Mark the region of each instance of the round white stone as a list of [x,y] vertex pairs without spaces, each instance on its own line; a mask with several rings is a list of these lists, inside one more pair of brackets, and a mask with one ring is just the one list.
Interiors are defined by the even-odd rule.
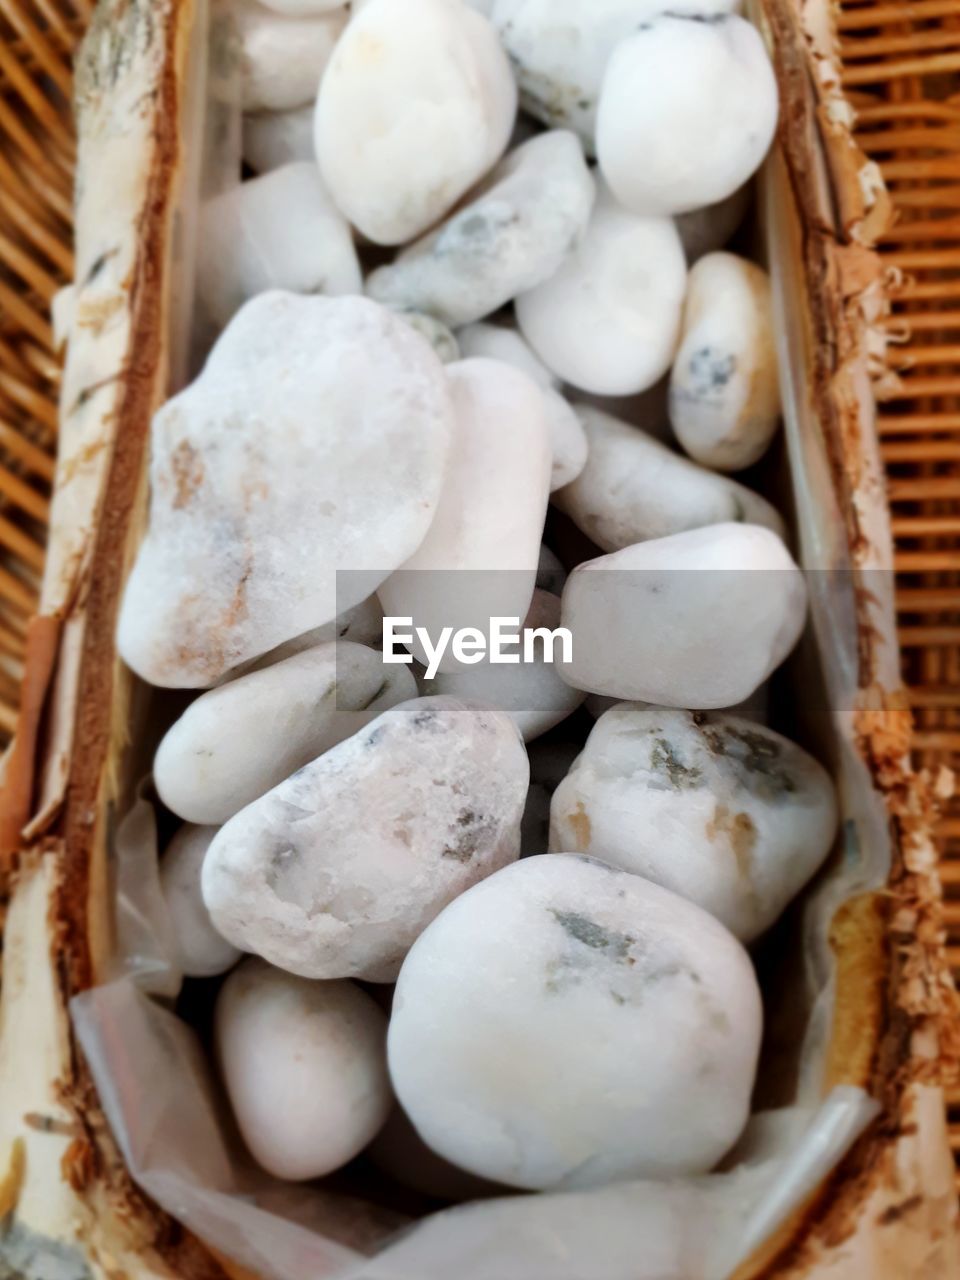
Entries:
[[192,822],[222,824],[248,804],[341,741],[355,733],[387,709],[417,696],[416,681],[407,667],[384,664],[380,652],[349,642],[328,642],[239,677],[202,694],[170,728],[160,744],[154,762],[154,781],[161,799],[174,812]]
[[302,107],[280,112],[267,112],[245,115],[243,121],[243,159],[257,174],[264,174],[287,164],[305,162],[316,164],[313,131],[315,104],[310,102]]
[[619,207],[602,185],[586,235],[550,280],[517,298],[515,308],[520,331],[543,362],[558,377],[580,389],[604,395],[631,395],[652,386],[669,368],[678,342],[686,280],[686,263],[677,228],[669,218],[637,216]]
[[204,317],[220,330],[247,300],[273,289],[332,296],[362,293],[362,276],[350,228],[328,196],[315,162],[287,164],[265,175],[240,184],[208,201],[201,211],[197,282],[198,302]]
[[250,957],[228,978],[218,997],[215,1015],[216,1047],[226,1088],[243,1140],[258,1163],[276,1178],[300,1180],[322,1177],[347,1163],[367,1145],[386,1120],[393,1103],[384,1056],[386,1017],[367,994],[350,982],[311,982],[277,970]]
[[580,143],[572,132],[557,130],[543,133],[507,154],[475,196],[435,230],[403,251],[394,262],[377,269],[367,279],[367,293],[378,301],[432,313],[451,326],[462,326],[483,318],[552,276],[585,231],[594,201],[595,185],[586,165]]
[[769,276],[755,264],[730,253],[716,252],[701,258],[691,270],[681,341],[670,382],[670,417],[676,436],[688,454],[702,464],[718,470],[735,471],[751,465],[765,453],[776,431],[781,410]]
[[552,450],[551,492],[569,483],[580,473],[587,460],[587,440],[578,417],[567,400],[560,393],[561,380],[550,372],[517,331],[497,325],[476,323],[459,330],[457,336],[463,358],[486,357],[500,360],[528,374],[543,390]]
[[750,184],[745,184],[723,200],[709,206],[678,215],[675,220],[688,263],[692,266],[699,258],[723,248],[735,233],[743,220],[750,202],[752,188]]
[[315,98],[324,70],[347,23],[346,10],[342,7],[322,15],[300,16],[281,13],[254,0],[234,0],[230,11],[238,33],[240,53],[242,106],[245,112],[284,111],[305,105]]
[[519,1188],[552,1190],[596,1186],[615,1180],[680,1176],[707,1172],[735,1142],[747,1118],[761,1035],[761,997],[748,956],[733,936],[703,910],[652,883],[588,859],[556,855],[526,859],[466,893],[440,915],[412,948],[398,980],[388,1035],[390,1077],[402,1106],[429,1147],[469,1171]]
[[738,483],[696,465],[638,429],[585,404],[576,407],[588,439],[589,451],[586,467],[572,483],[554,495],[553,500],[597,546],[606,551],[616,551],[639,542],[713,524],[738,521],[765,526],[783,537],[784,523],[766,499]]
[[219,934],[212,922],[201,895],[201,872],[207,850],[216,833],[215,827],[185,825],[179,829],[170,842],[160,862],[160,883],[171,927],[175,953],[172,958],[184,976],[198,978],[219,975],[233,966],[242,953]]
[[[583,701],[585,695],[564,682],[560,675],[562,650],[559,641],[555,646],[548,640],[546,649],[541,641],[536,644],[536,661],[524,662],[522,648],[511,650],[522,659],[517,663],[494,663],[489,660],[448,672],[440,671],[433,680],[424,682],[424,692],[450,695],[498,707],[511,715],[525,741],[529,742],[571,715]],[[532,604],[523,624],[525,629],[542,628],[554,631],[560,624],[560,599],[555,595],[539,590],[534,592]],[[547,651],[552,655],[553,661],[545,661]]]
[[580,757],[554,794],[551,811],[550,849],[585,853],[653,881],[698,904],[747,943],[765,931],[820,866],[832,846],[837,826],[837,809],[831,780],[822,766],[795,743],[751,721],[723,713],[701,713],[623,702],[599,718]]
[[431,919],[458,893],[518,857],[520,820],[529,777],[526,756],[517,728],[506,713],[449,698],[425,698],[390,709],[356,735],[334,747],[228,821],[212,844],[204,866],[203,896],[216,926],[231,941],[289,971],[316,978],[358,977],[377,982],[393,982],[408,948]]
[[439,220],[497,161],[508,143],[516,112],[516,89],[509,63],[488,20],[455,0],[371,0],[353,17],[330,62],[318,95],[315,135],[317,154],[326,182],[342,211],[368,238],[379,244],[401,244],[420,234]]
[[617,46],[604,73],[597,115],[597,155],[604,178],[622,204],[642,215],[678,214],[716,203],[733,194],[760,167],[774,136],[778,111],[777,84],[762,38],[754,27],[737,15],[719,15],[708,22],[671,13],[655,16]]
[[572,632],[573,656],[562,674],[578,688],[623,699],[702,710],[728,707],[747,698],[779,665],[796,644],[806,619],[805,580],[779,536],[757,525],[717,524],[641,543],[579,565],[568,577],[562,600],[562,624]]
[[[201,376],[157,413],[153,422],[150,524],[125,591],[117,635],[121,656],[142,678],[161,686],[204,687],[249,659],[328,621],[369,594],[418,548],[436,513],[453,429],[453,408],[443,368],[425,341],[402,320],[367,299],[307,297],[272,292],[252,300],[236,315],[212,351]],[[344,595],[344,570],[352,599]]]
[[[663,9],[660,0],[494,0],[491,16],[515,68],[524,109],[547,124],[575,129],[592,155],[595,142],[597,104],[606,65],[618,44]],[[732,10],[735,0],[680,0],[671,6],[671,12],[711,15]]]
[[[519,370],[492,360],[473,359],[446,366],[456,412],[456,428],[451,465],[435,520],[418,550],[378,590],[385,616],[413,618],[413,626],[425,627],[434,641],[447,625],[458,631],[472,626],[487,636],[493,617],[524,619],[532,601],[549,491],[551,452],[542,395],[535,383]],[[411,650],[421,663],[427,657],[418,642]]]

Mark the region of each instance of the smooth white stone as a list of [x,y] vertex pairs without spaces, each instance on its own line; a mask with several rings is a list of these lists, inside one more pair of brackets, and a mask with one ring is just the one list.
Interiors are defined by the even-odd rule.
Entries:
[[411,951],[399,976],[388,1035],[388,1066],[399,1101],[430,1148],[477,1175],[529,1190],[586,1187],[637,1177],[664,1178],[707,1172],[732,1146],[746,1122],[760,1042],[762,1013],[759,989],[747,953],[722,925],[690,902],[638,877],[574,855],[527,858],[465,893],[434,921]]
[[549,371],[517,331],[497,325],[478,323],[460,329],[457,336],[463,358],[488,357],[511,365],[530,375],[543,390],[552,450],[551,492],[569,483],[580,473],[587,460],[587,441],[578,417],[569,403],[560,393],[561,380]]
[[198,303],[205,318],[221,329],[246,301],[269,290],[280,289],[303,294],[345,295],[362,293],[362,275],[350,228],[330,199],[314,162],[289,164],[229,189],[204,205],[201,213],[198,264]]
[[433,316],[420,311],[397,306],[390,307],[428,341],[443,364],[452,363],[462,358],[457,338],[448,326]]
[[386,1017],[367,994],[350,982],[311,982],[274,969],[251,957],[230,976],[219,994],[215,1014],[215,1036],[219,1061],[234,1114],[248,1149],[261,1166],[278,1179],[303,1180],[324,1176],[347,1163],[367,1145],[387,1119],[393,1101],[384,1058]]
[[251,671],[263,669],[302,652],[335,640],[348,641],[373,648],[382,646],[383,614],[377,596],[374,595],[337,615],[333,621],[288,640],[256,658],[231,670],[224,679],[232,680]]
[[[413,626],[426,627],[434,641],[447,625],[457,630],[473,626],[487,635],[492,616],[525,618],[532,600],[549,493],[551,452],[542,394],[534,382],[518,370],[495,361],[475,358],[446,366],[457,417],[451,465],[435,519],[418,550],[378,590],[385,615],[413,618]],[[416,642],[411,650],[421,663],[427,656]]]
[[758,460],[767,449],[778,427],[780,399],[769,276],[758,265],[730,253],[716,252],[701,258],[691,270],[680,346],[670,378],[670,418],[678,440],[689,455],[706,466],[725,471],[741,470]]
[[[537,643],[537,661],[512,664],[484,662],[449,672],[440,671],[433,680],[424,682],[424,692],[450,695],[495,706],[510,714],[526,742],[533,740],[572,714],[582,702],[585,695],[564,682],[560,675],[562,664],[560,643],[553,648],[554,662],[545,662],[543,645]],[[524,628],[547,628],[552,631],[560,625],[560,599],[544,591],[535,591],[530,609],[524,621]]]
[[818,762],[790,740],[751,721],[723,713],[708,714],[623,702],[600,717],[575,765],[552,797],[550,850],[581,852],[651,880],[696,903],[747,943],[770,927],[824,861],[834,841],[838,810],[830,777]]
[[203,897],[219,930],[233,942],[292,972],[313,978],[359,977],[376,982],[393,982],[406,952],[429,921],[457,894],[519,856],[519,823],[528,783],[527,757],[514,722],[503,712],[450,698],[424,698],[390,709],[358,734],[336,746],[239,813],[224,826],[211,847],[204,868]]
[[563,673],[577,688],[622,699],[703,710],[728,707],[749,697],[793,649],[804,626],[807,599],[805,581],[779,536],[759,526],[730,523],[711,526],[641,543],[579,565],[567,579],[562,602],[562,623],[573,632],[573,659]]
[[542,544],[540,551],[536,583],[536,587],[542,590],[558,596],[562,593],[562,589],[567,577],[566,571],[562,563],[556,555],[547,545]]
[[324,70],[347,23],[346,9],[342,9],[319,16],[292,16],[279,13],[255,0],[235,0],[231,7],[231,16],[236,24],[240,47],[242,108],[245,112],[282,111],[303,106],[315,98]]
[[159,870],[161,888],[166,905],[175,949],[174,961],[186,977],[208,977],[221,974],[233,966],[242,953],[219,934],[212,922],[201,895],[201,873],[205,855],[216,833],[215,827],[185,825],[179,829],[169,843],[161,860]]
[[773,139],[778,115],[777,83],[761,36],[751,24],[733,13],[707,22],[670,13],[657,15],[617,46],[604,73],[597,115],[597,153],[602,174],[622,204],[642,215],[679,214],[714,204],[735,193],[758,169]]
[[[443,367],[423,339],[399,318],[365,298],[324,298],[272,293],[253,299],[234,318],[214,348],[200,377],[155,415],[152,436],[150,523],[124,595],[117,635],[121,656],[142,678],[161,686],[204,687],[249,659],[328,621],[365,597],[418,547],[436,514],[454,425],[452,403]],[[349,570],[352,599],[337,590],[337,570]]]
[[686,279],[686,262],[677,229],[669,218],[637,216],[618,206],[601,183],[595,208],[585,236],[552,278],[516,300],[515,309],[520,331],[554,375],[581,389],[604,395],[631,395],[652,386],[669,368],[678,343]]
[[265,112],[245,115],[243,121],[243,159],[257,174],[264,174],[287,164],[305,162],[316,164],[313,134],[315,106],[313,101],[302,107],[280,112]]
[[435,230],[400,253],[394,262],[377,269],[367,279],[367,294],[386,304],[405,306],[434,314],[450,326],[462,326],[479,320],[551,277],[584,233],[595,198],[595,185],[587,167],[579,141],[572,132],[556,130],[539,135],[506,155],[475,195]]
[[751,199],[752,187],[747,182],[725,199],[709,206],[678,215],[675,220],[688,263],[692,266],[703,255],[722,249],[736,232],[744,218]]
[[339,742],[357,732],[390,707],[417,697],[416,681],[408,668],[383,664],[381,653],[351,642],[328,642],[222,684],[194,701],[163,737],[154,761],[154,781],[161,799],[174,812],[192,822],[220,824]]
[[761,525],[783,537],[784,527],[781,517],[764,498],[736,482],[697,466],[640,430],[587,405],[576,406],[588,440],[589,452],[585,468],[572,483],[553,496],[553,503],[572,518],[579,528],[602,550],[613,551],[647,540],[713,524],[737,521]]
[[330,62],[318,95],[315,138],[317,154],[326,182],[344,214],[369,239],[380,244],[401,244],[426,231],[493,167],[507,145],[516,115],[516,86],[505,55],[488,20],[454,0],[371,0],[353,17]]
[[503,1194],[507,1189],[500,1185],[477,1177],[458,1168],[431,1150],[423,1141],[400,1107],[396,1106],[385,1125],[366,1153],[372,1164],[400,1184],[431,1197],[448,1201],[463,1201]]
[[[550,125],[574,128],[592,155],[595,141],[597,104],[606,64],[620,42],[662,10],[661,0],[493,0],[492,18],[517,73],[523,108]],[[671,12],[709,15],[728,12],[736,6],[734,0],[678,0]]]

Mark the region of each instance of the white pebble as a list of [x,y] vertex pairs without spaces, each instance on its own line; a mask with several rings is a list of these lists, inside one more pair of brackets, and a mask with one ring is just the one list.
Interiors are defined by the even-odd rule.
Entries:
[[744,184],[731,195],[717,203],[678,215],[675,220],[688,263],[692,266],[700,257],[723,248],[735,233],[743,220],[750,202],[752,189],[750,184]]
[[[564,682],[560,675],[562,665],[560,644],[550,645],[553,661],[544,661],[544,645],[536,643],[536,661],[512,664],[484,662],[449,672],[441,672],[431,681],[424,682],[425,691],[471,699],[500,708],[511,715],[525,741],[529,742],[571,715],[583,701],[585,695]],[[535,591],[530,609],[523,624],[525,628],[546,628],[553,632],[560,624],[560,598],[545,591]]]
[[806,581],[779,537],[760,526],[728,523],[697,529],[642,543],[579,565],[569,576],[562,599],[562,622],[573,634],[573,656],[563,675],[578,688],[623,699],[696,709],[724,708],[746,699],[779,665],[796,644],[806,619]]
[[784,528],[781,518],[764,498],[738,483],[696,465],[638,429],[585,404],[576,407],[588,439],[589,451],[586,467],[572,483],[553,496],[554,504],[568,515],[597,546],[606,551],[615,551],[639,542],[713,524],[737,521],[762,525],[783,536]]
[[677,229],[669,218],[637,216],[618,206],[602,185],[585,237],[550,280],[516,299],[516,315],[521,332],[543,362],[558,377],[580,389],[604,395],[631,395],[652,386],[669,369],[679,338],[687,265]]
[[623,702],[599,718],[580,757],[552,797],[550,849],[580,852],[646,878],[694,902],[722,922],[741,940],[750,942],[770,926],[823,862],[834,841],[838,813],[831,780],[820,764],[797,745],[769,729],[727,713],[701,713]]
[[[662,10],[657,0],[494,0],[492,17],[517,73],[523,107],[543,122],[575,129],[592,155],[595,142],[597,104],[604,71],[615,48],[640,25]],[[709,15],[728,11],[735,6],[730,0],[677,0],[671,11]]]
[[[204,687],[249,659],[328,621],[369,594],[418,547],[436,514],[453,428],[453,410],[444,370],[427,344],[405,322],[365,298],[322,298],[270,293],[252,300],[235,316],[213,350],[200,377],[159,411],[153,422],[150,524],[126,588],[118,627],[120,656],[144,679],[161,686]],[[351,570],[352,599],[337,591],[337,571]]]
[[465,893],[433,922],[410,952],[398,981],[388,1036],[389,1069],[399,1101],[430,1148],[469,1171],[517,1187],[534,1190],[598,1186],[613,1180],[698,1174],[708,1171],[735,1142],[747,1118],[761,1035],[761,995],[747,954],[723,926],[696,906],[641,878],[573,855],[527,858]]
[[616,47],[604,73],[597,116],[597,153],[603,177],[623,204],[641,215],[677,214],[714,204],[733,194],[760,166],[774,136],[778,111],[777,83],[762,38],[755,28],[738,15],[720,15],[709,21],[667,13],[654,17]]
[[578,417],[567,400],[560,394],[561,380],[550,372],[516,330],[492,324],[476,323],[459,330],[457,336],[463,358],[486,357],[500,360],[528,374],[543,390],[552,451],[551,492],[569,483],[580,473],[587,460],[587,440]]
[[676,436],[688,454],[703,465],[722,471],[738,471],[757,461],[767,449],[779,424],[780,400],[770,285],[768,274],[755,264],[730,253],[716,252],[701,258],[691,270],[680,345],[670,382],[670,417]]
[[454,0],[371,0],[353,17],[330,62],[318,95],[315,135],[317,154],[324,177],[341,210],[362,233],[378,244],[401,244],[420,234],[444,216],[457,200],[491,169],[507,146],[516,113],[516,89],[509,63],[488,20]]
[[351,642],[328,642],[237,678],[207,692],[191,704],[164,736],[154,760],[154,781],[161,799],[174,812],[192,822],[220,824],[322,753],[359,730],[390,707],[417,696],[416,680],[407,668],[383,664],[381,653]]
[[386,1018],[372,998],[350,982],[311,982],[274,969],[251,957],[228,978],[218,997],[215,1015],[216,1045],[224,1081],[240,1131],[252,1155],[269,1174],[290,1181],[321,1177],[345,1165],[367,1145],[386,1120],[393,1104],[384,1055]]
[[246,301],[272,288],[305,294],[341,295],[362,293],[362,275],[349,226],[328,197],[315,162],[287,164],[263,176],[237,185],[206,203],[201,212],[198,264],[198,301],[205,318],[221,329]]
[[319,16],[297,16],[279,13],[256,0],[234,0],[230,13],[237,26],[240,50],[242,106],[245,112],[283,111],[302,106],[314,99],[325,67],[347,22],[347,14],[344,8]]
[[475,196],[455,211],[439,228],[401,252],[395,261],[374,271],[367,280],[367,293],[380,302],[427,311],[452,326],[463,326],[483,318],[552,276],[586,229],[596,190],[577,138],[568,131],[545,132],[507,154]]
[[[548,497],[551,455],[542,395],[531,379],[514,368],[488,359],[473,359],[446,366],[456,410],[456,428],[451,465],[436,517],[419,549],[379,589],[385,615],[413,618],[413,626],[425,627],[434,640],[447,625],[457,630],[473,626],[487,636],[492,616],[524,618],[532,601]],[[422,662],[426,656],[417,643],[413,654]]]
[[171,927],[175,952],[173,959],[184,976],[198,978],[219,975],[233,966],[242,953],[222,937],[213,925],[201,894],[201,872],[206,853],[216,833],[215,827],[185,825],[179,829],[170,842],[160,862],[160,883]]
[[243,121],[243,159],[257,174],[263,174],[285,165],[300,162],[316,163],[313,133],[315,105],[311,102],[302,107],[280,112],[265,112],[245,115]]
[[406,952],[429,921],[458,893],[518,857],[520,820],[528,782],[527,757],[515,725],[505,713],[449,698],[424,698],[390,709],[358,734],[337,745],[229,820],[213,843],[204,864],[203,895],[217,928],[235,943],[290,971],[315,978],[361,977],[374,982],[393,982]]

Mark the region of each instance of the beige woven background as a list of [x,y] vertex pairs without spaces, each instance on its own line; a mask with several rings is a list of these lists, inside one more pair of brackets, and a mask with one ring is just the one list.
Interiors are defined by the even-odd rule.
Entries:
[[[897,548],[898,613],[905,676],[916,720],[918,764],[960,769],[960,0],[910,0],[900,3],[844,0],[840,12],[845,91],[858,112],[860,145],[879,165],[897,207],[898,220],[881,247],[891,271],[891,387],[879,418]],[[0,0],[0,741],[8,740],[15,727],[26,623],[36,598],[42,563],[56,443],[59,364],[49,320],[56,290],[71,279],[71,197],[74,148],[69,112],[72,51],[90,16],[94,0]],[[948,802],[939,829],[952,963],[960,975],[960,800]],[[955,1152],[960,1160],[960,1091],[951,1100]]]

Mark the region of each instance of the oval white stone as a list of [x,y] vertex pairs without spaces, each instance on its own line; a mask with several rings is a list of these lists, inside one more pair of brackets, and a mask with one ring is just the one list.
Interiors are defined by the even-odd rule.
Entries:
[[[551,452],[541,392],[528,376],[500,362],[477,358],[446,366],[457,417],[451,468],[435,520],[418,550],[378,589],[385,616],[412,617],[414,626],[426,627],[434,641],[446,625],[458,630],[472,626],[487,635],[492,616],[525,618],[532,599],[549,493]],[[415,642],[412,651],[419,661],[426,661],[422,647]]]
[[[547,124],[575,129],[591,155],[594,151],[598,97],[606,65],[618,44],[662,9],[662,0],[493,0],[492,18],[517,73],[523,108]],[[709,15],[731,11],[736,0],[679,0],[671,5],[671,12]]]
[[756,462],[768,448],[779,422],[780,400],[770,285],[768,274],[755,264],[728,252],[715,252],[702,257],[691,270],[680,345],[670,382],[670,417],[677,438],[689,455],[706,466],[725,471],[738,471]]
[[543,362],[558,377],[581,389],[604,395],[630,395],[652,386],[669,368],[678,342],[686,280],[686,262],[677,229],[669,218],[637,216],[618,206],[602,184],[586,235],[550,280],[516,299],[516,315],[521,332]]
[[795,743],[751,721],[722,713],[701,713],[623,702],[600,717],[575,765],[554,794],[551,811],[550,849],[586,853],[621,869],[641,875],[698,904],[744,941],[750,942],[770,926],[823,862],[833,843],[837,825],[837,809],[831,780],[822,766]]
[[[126,588],[117,635],[121,656],[140,676],[159,686],[204,687],[241,663],[330,620],[365,597],[418,547],[433,519],[443,484],[454,414],[443,367],[425,341],[399,318],[365,298],[307,298],[270,292],[251,301],[236,315],[212,351],[202,375],[156,414],[152,430],[151,505],[149,529]],[[353,600],[337,590],[337,571],[349,570]]]
[[473,1173],[525,1189],[565,1189],[639,1177],[659,1178],[707,1172],[731,1146],[746,1122],[761,1034],[761,999],[749,957],[721,924],[692,904],[647,881],[586,858],[555,855],[525,859],[467,892],[441,914],[414,945],[399,977],[388,1035],[388,1066],[400,1103],[429,1147]]
[[250,1152],[264,1169],[280,1179],[299,1180],[320,1177],[344,1165],[362,1150],[384,1124],[393,1103],[384,1056],[386,1018],[373,999],[350,982],[311,982],[279,971],[251,957],[230,976],[218,996],[215,1017],[215,1036],[222,1073],[237,1122]]
[[154,781],[161,799],[172,811],[193,822],[223,824],[238,811],[333,746],[353,734],[390,707],[417,696],[416,681],[407,667],[385,665],[379,652],[350,642],[332,642],[320,645],[211,689],[191,704],[163,738],[154,761]]
[[247,300],[275,288],[303,294],[341,295],[362,293],[362,276],[350,228],[328,196],[315,162],[287,164],[263,176],[239,184],[205,204],[201,213],[198,264],[198,303],[204,315],[217,329],[222,328]]
[[400,244],[428,230],[492,167],[507,146],[516,113],[516,88],[508,61],[488,20],[454,0],[369,0],[351,21],[335,51],[321,85],[317,103],[315,142],[323,176],[342,211],[368,238],[379,244]]
[[784,525],[779,515],[765,499],[739,483],[701,468],[636,428],[587,405],[576,406],[590,446],[586,467],[572,483],[553,496],[554,504],[571,517],[581,530],[602,550],[613,551],[647,540],[713,524],[735,521],[763,525],[783,537]]
[[394,262],[374,270],[367,280],[367,293],[376,300],[429,312],[454,327],[482,319],[551,276],[584,233],[594,201],[595,187],[577,138],[571,132],[556,130],[539,135],[506,155],[477,193],[436,230],[403,251]]
[[671,13],[656,16],[619,44],[611,56],[603,78],[597,116],[597,153],[602,174],[622,204],[642,215],[679,214],[724,200],[744,184],[761,165],[773,138],[778,114],[777,84],[763,41],[757,30],[741,17],[731,14],[704,21]]
[[[531,741],[572,714],[583,701],[585,695],[564,682],[560,675],[562,650],[559,641],[548,649],[554,661],[546,662],[544,645],[538,641],[536,647],[536,661],[524,662],[522,647],[510,651],[522,660],[514,664],[485,662],[448,672],[440,671],[433,680],[424,682],[424,691],[471,699],[500,708],[510,714],[526,742]],[[553,631],[560,625],[560,599],[555,595],[537,590],[523,624],[524,628],[543,628]]]
[[442,697],[421,699],[392,708],[355,736],[334,747],[235,816],[221,829],[208,854],[203,873],[203,897],[219,930],[233,942],[292,972],[316,978],[360,977],[377,982],[393,982],[405,953],[428,922],[460,892],[518,856],[520,820],[528,781],[528,763],[519,733],[506,713]]
[[178,830],[166,848],[159,867],[160,883],[171,926],[175,951],[174,959],[184,976],[198,978],[219,975],[233,966],[242,953],[219,934],[212,922],[203,900],[201,890],[201,872],[206,853],[216,833],[215,827],[185,825]]
[[577,688],[618,698],[695,709],[724,708],[746,699],[788,655],[801,635],[806,615],[806,581],[778,535],[756,525],[717,524],[641,543],[579,565],[568,577],[562,599],[562,623],[573,632],[573,660],[562,672]]
[[579,419],[569,403],[560,393],[561,382],[547,368],[517,331],[497,325],[478,323],[460,329],[457,336],[463,358],[486,357],[500,360],[528,374],[543,390],[552,451],[551,492],[569,483],[580,473],[587,460],[587,441]]
[[342,6],[327,14],[306,16],[281,13],[254,0],[235,0],[231,7],[231,16],[236,24],[240,46],[242,107],[245,112],[282,111],[303,106],[315,98],[324,69],[347,22],[346,10]]

